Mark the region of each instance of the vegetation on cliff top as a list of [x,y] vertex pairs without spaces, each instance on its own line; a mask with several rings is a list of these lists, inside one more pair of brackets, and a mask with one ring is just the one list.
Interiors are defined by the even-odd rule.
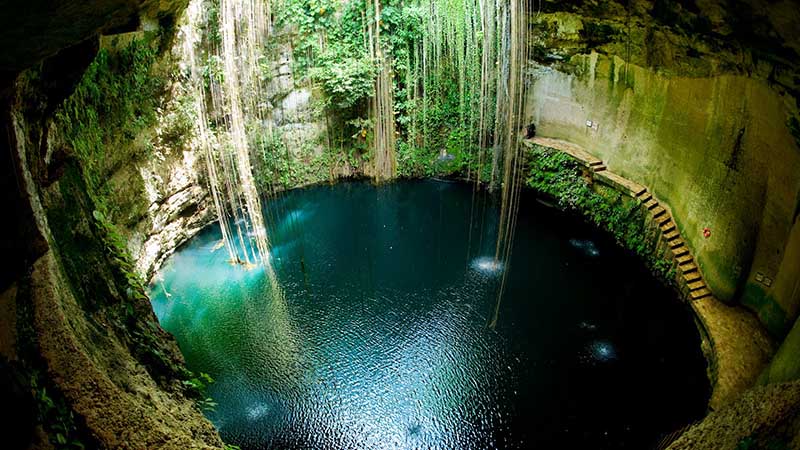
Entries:
[[[493,108],[489,108],[481,124],[481,95],[491,104],[492,92],[481,92],[481,36],[477,2],[454,2],[446,0],[411,2],[396,0],[382,1],[376,32],[380,34],[381,59],[372,55],[369,50],[371,6],[365,1],[305,0],[287,0],[274,6],[276,41],[290,39],[293,53],[293,72],[297,86],[312,86],[323,95],[319,105],[327,127],[327,135],[322,143],[309,143],[309,149],[289,152],[279,135],[251,139],[257,143],[253,153],[262,155],[259,182],[264,186],[275,184],[285,187],[329,180],[341,173],[364,173],[364,166],[375,162],[374,147],[376,123],[369,111],[382,60],[391,63],[390,91],[392,98],[397,144],[398,175],[404,177],[453,175],[464,177],[478,168],[479,127],[494,128]],[[218,60],[210,53],[204,63],[203,73],[221,78]],[[219,32],[214,25],[218,14],[216,2],[212,1],[207,27],[209,41]],[[311,148],[321,144],[326,148],[325,154],[311,154]],[[272,77],[269,65],[265,64],[264,78]],[[265,134],[263,130],[251,129],[252,135]],[[492,134],[484,133],[485,141]]]

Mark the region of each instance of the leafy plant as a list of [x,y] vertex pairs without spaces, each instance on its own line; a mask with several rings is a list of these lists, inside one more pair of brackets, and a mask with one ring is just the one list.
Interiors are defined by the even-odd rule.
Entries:
[[160,95],[165,89],[165,81],[163,77],[153,75],[152,71],[157,58],[157,47],[151,37],[133,41],[121,50],[101,49],[86,71],[72,94],[56,112],[56,123],[65,139],[80,160],[91,197],[108,196],[108,186],[105,182],[115,168],[130,161],[147,157],[153,145],[135,140],[141,133],[155,124]]
[[194,398],[201,410],[206,411],[214,411],[218,404],[212,398],[207,395],[207,390],[210,384],[214,383],[214,379],[206,373],[201,372],[182,382],[187,389],[188,394]]
[[535,145],[526,155],[529,166],[529,174],[525,184],[535,190],[553,197],[563,209],[581,214],[600,228],[609,232],[620,244],[646,261],[652,272],[668,283],[674,281],[674,271],[673,264],[656,253],[655,244],[648,239],[645,212],[636,201],[626,199],[618,193],[601,194],[593,190],[582,174],[582,170],[578,163],[565,153]]
[[[127,286],[127,296],[132,300],[139,300],[148,301],[145,283],[138,274],[135,269],[132,257],[128,251],[126,239],[119,233],[115,225],[108,220],[105,214],[98,210],[94,210],[93,215],[96,225],[100,232],[101,238],[112,263],[117,270],[120,286]],[[126,310],[129,315],[133,315],[133,311],[132,307],[129,303]]]
[[352,107],[373,95],[374,82],[377,72],[377,67],[373,60],[365,54],[357,54],[342,47],[336,46],[322,54],[315,67],[311,69],[310,74],[313,80],[321,83],[326,94],[329,107],[336,109],[345,110]]
[[31,371],[30,383],[36,404],[37,416],[37,421],[46,427],[50,443],[58,450],[81,450],[86,447],[77,436],[77,429],[73,412],[62,396],[53,396],[48,391],[42,375],[38,370]]
[[217,55],[209,55],[206,59],[204,64],[200,68],[200,69],[205,86],[208,89],[213,82],[219,85],[224,84],[224,69],[222,59]]

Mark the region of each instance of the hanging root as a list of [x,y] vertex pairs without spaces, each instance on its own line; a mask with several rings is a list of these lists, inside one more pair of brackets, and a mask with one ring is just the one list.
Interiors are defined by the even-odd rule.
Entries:
[[[381,9],[379,0],[374,0],[373,8],[374,17],[367,20],[368,35],[370,36],[370,54],[380,65],[380,71],[375,82],[375,92],[370,105],[370,115],[373,121],[374,131],[373,143],[375,158],[375,178],[379,181],[386,181],[395,177],[397,171],[396,154],[396,136],[393,98],[392,67],[391,61],[388,56],[384,54],[380,39]],[[370,9],[370,0],[366,0],[368,12]]]
[[523,184],[521,147],[519,141],[523,112],[525,91],[524,76],[524,66],[527,59],[527,0],[512,0],[508,5],[503,22],[508,28],[507,54],[509,58],[506,84],[507,100],[507,107],[504,111],[505,119],[504,127],[495,130],[503,133],[502,147],[503,153],[503,181],[502,185],[500,225],[496,247],[496,259],[504,262],[506,269],[503,273],[492,320],[489,325],[492,330],[497,324],[501,302],[506,289],[507,275],[509,271],[520,198]]

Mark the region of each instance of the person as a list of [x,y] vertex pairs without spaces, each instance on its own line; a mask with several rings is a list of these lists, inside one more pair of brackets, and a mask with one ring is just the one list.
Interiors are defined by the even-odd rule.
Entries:
[[531,139],[535,137],[536,133],[536,125],[533,123],[531,123],[527,125],[526,130],[526,139]]

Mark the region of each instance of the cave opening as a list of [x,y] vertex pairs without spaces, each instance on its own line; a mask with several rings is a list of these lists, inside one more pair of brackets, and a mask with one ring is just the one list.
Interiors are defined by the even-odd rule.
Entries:
[[51,4],[15,1],[0,4],[0,182],[8,210],[0,235],[5,258],[0,283],[0,402],[16,415],[0,425],[8,447],[23,449],[204,448],[617,448],[779,450],[800,448],[800,6],[797,0],[229,0],[65,0]]

